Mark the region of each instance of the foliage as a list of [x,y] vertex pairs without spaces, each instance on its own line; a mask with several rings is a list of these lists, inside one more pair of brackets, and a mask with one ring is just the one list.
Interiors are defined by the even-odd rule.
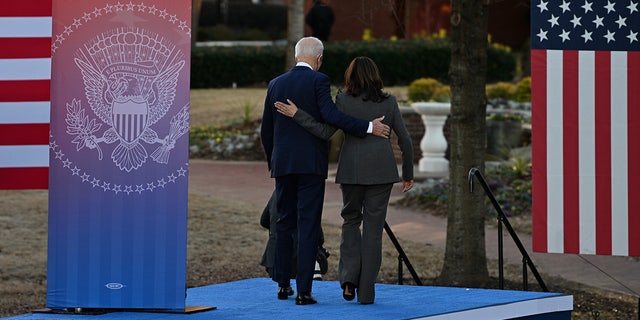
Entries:
[[255,128],[256,126],[252,123],[240,127],[233,125],[226,127],[196,126],[191,128],[189,141],[190,147],[190,157],[208,158],[217,159],[241,159],[250,160],[263,159],[264,157],[259,139],[259,133]]
[[514,78],[516,71],[516,59],[514,54],[504,46],[496,44],[491,44],[487,50],[487,65],[486,82],[489,83],[500,81],[507,81]]
[[501,99],[508,100],[512,98],[515,88],[513,84],[509,82],[501,82],[503,81],[491,84],[486,85],[486,95],[489,100],[497,99]]
[[446,205],[448,197],[448,192],[449,188],[447,182],[442,182],[424,190],[416,196],[417,200],[420,202],[432,202],[439,205]]
[[513,121],[522,122],[524,121],[523,117],[519,114],[518,113],[506,112],[494,112],[496,113],[492,113],[488,116],[487,120],[496,121]]
[[520,102],[527,102],[531,101],[531,79],[530,77],[526,77],[522,79],[517,83],[516,82],[515,89],[513,95],[513,100]]
[[344,72],[354,58],[360,56],[368,56],[376,62],[385,85],[388,86],[405,85],[415,79],[423,77],[432,77],[444,82],[448,79],[449,49],[447,45],[430,41],[396,40],[376,40],[372,41],[352,41],[330,42],[325,45],[325,50],[323,64],[320,71],[328,75],[334,83],[339,84],[344,83]]
[[252,117],[253,111],[255,107],[250,101],[245,101],[243,105],[242,123],[245,127],[250,125],[252,121]]
[[[532,200],[531,167],[531,163],[517,158],[512,158],[505,164],[488,167],[484,176],[502,209],[507,216],[515,216],[530,213]],[[496,214],[493,207],[490,207],[490,212]]]
[[[531,163],[523,159],[513,158],[506,162],[499,164],[501,165],[487,167],[483,175],[502,209],[509,216],[514,216],[529,215],[531,211],[532,196],[531,171]],[[405,194],[403,199],[398,202],[403,205],[424,207],[433,209],[434,206],[445,207],[448,201],[448,193],[450,187],[448,181],[439,181],[434,184],[417,184],[415,190]],[[486,206],[487,218],[493,218],[497,214],[488,198],[485,200]],[[447,210],[436,210],[445,214]]]
[[447,30],[443,28],[441,28],[437,32],[429,34],[427,34],[426,30],[421,30],[420,32],[412,34],[414,39],[419,39],[436,41],[440,40],[444,41],[448,41],[448,37]]
[[190,130],[190,145],[202,145],[201,143],[204,141],[213,140],[220,143],[223,139],[229,138],[236,134],[240,134],[244,133],[240,130],[229,130],[217,127],[194,126]]
[[373,36],[372,30],[369,28],[365,28],[363,31],[362,40],[365,41],[372,41],[376,39]]
[[432,96],[432,100],[436,101],[437,102],[450,102],[451,100],[451,91],[450,86],[444,85],[442,85],[436,89]]
[[265,85],[271,79],[283,72],[285,68],[285,47],[281,46],[238,46],[234,47],[197,47],[192,49],[191,70],[191,88],[210,88],[231,87],[234,82],[238,86],[249,86],[258,84]]
[[432,78],[420,78],[413,81],[408,87],[408,96],[409,100],[414,102],[419,101],[429,101],[433,99],[434,94],[444,85],[437,80]]
[[[385,40],[329,42],[325,44],[324,60],[320,71],[328,75],[336,85],[343,83],[345,70],[353,58],[360,56],[367,56],[373,59],[378,66],[385,86],[408,85],[411,81],[421,78],[433,78],[448,84],[450,59],[451,55],[448,38],[434,38],[427,40]],[[234,83],[240,86],[264,85],[285,70],[285,61],[286,47],[277,45],[267,46],[201,47],[193,47],[191,61],[191,88],[210,88],[229,87]],[[512,79],[515,68],[515,55],[507,50],[490,46],[488,50],[487,82],[506,81]]]
[[203,27],[198,28],[198,38],[201,41],[221,41],[254,40],[270,40],[269,35],[260,29],[233,29],[228,26],[220,24],[215,26]]
[[489,100],[500,99],[507,100],[511,100],[519,102],[531,102],[531,77],[525,77],[516,83],[506,82],[503,81],[495,83],[489,84],[486,87],[486,95]]

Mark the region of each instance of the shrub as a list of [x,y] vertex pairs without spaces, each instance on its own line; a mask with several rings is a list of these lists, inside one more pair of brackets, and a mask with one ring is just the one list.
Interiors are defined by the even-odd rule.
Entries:
[[486,85],[486,95],[489,100],[498,99],[502,99],[507,100],[511,99],[514,93],[515,89],[514,84],[507,82],[497,82],[497,83]]
[[[351,41],[329,42],[325,44],[324,60],[320,71],[328,75],[336,86],[344,82],[344,73],[352,59],[358,56],[368,56],[376,62],[385,86],[408,85],[411,81],[421,78],[433,78],[447,85],[450,60],[450,49],[447,39],[437,39],[433,40],[397,40]],[[193,48],[191,60],[191,88],[205,88],[228,87],[234,82],[239,86],[264,85],[274,77],[285,71],[286,46],[277,45],[267,46],[201,47]],[[515,69],[515,57],[510,51],[490,46],[488,50],[488,58],[487,83],[511,80]]]
[[410,101],[429,101],[433,98],[435,93],[443,86],[438,80],[431,78],[420,78],[415,80],[409,85],[408,90],[408,97]]
[[527,102],[531,101],[531,79],[530,77],[526,77],[522,79],[515,85],[515,90],[513,96],[513,100],[520,102]]
[[219,25],[204,27],[200,27],[198,30],[198,39],[201,41],[222,41],[245,40],[270,40],[269,35],[261,29],[233,29],[225,25]]
[[521,114],[509,112],[496,112],[488,115],[487,118],[488,120],[497,121],[511,121],[524,122],[524,119]]
[[325,45],[324,60],[320,71],[328,75],[335,84],[342,84],[344,80],[344,72],[354,58],[360,56],[367,56],[374,60],[378,67],[385,86],[408,85],[412,80],[423,77],[430,77],[445,83],[448,79],[448,69],[450,58],[450,50],[447,44],[430,41],[402,40],[395,41],[387,40],[376,40],[374,41],[352,41],[330,42]]
[[449,86],[445,85],[441,85],[441,86],[437,88],[434,92],[431,99],[437,102],[450,102],[451,100],[451,90]]
[[501,81],[511,81],[515,75],[516,69],[516,59],[514,54],[504,46],[492,45],[487,50],[487,69],[486,78],[487,83],[491,83]]
[[195,158],[201,157],[215,159],[242,159],[247,156],[249,160],[255,160],[256,154],[263,155],[259,139],[259,131],[246,128],[242,129],[229,127],[224,128],[205,126],[191,127],[189,140],[190,146],[190,157]]
[[198,47],[193,49],[191,64],[191,88],[208,88],[231,87],[234,82],[239,86],[264,85],[271,79],[285,70],[285,46],[239,46],[237,47]]
[[[484,176],[491,190],[502,209],[509,216],[530,215],[532,201],[531,166],[531,162],[517,162],[513,158],[509,162],[505,162],[500,165],[487,167]],[[439,181],[432,183],[427,182],[416,185],[413,191],[406,193],[403,198],[398,203],[403,205],[425,207],[442,207],[447,205],[449,196],[448,193],[450,186],[448,181]],[[490,200],[485,197],[487,219],[494,217],[496,213]],[[446,212],[446,210],[440,210],[437,212]]]

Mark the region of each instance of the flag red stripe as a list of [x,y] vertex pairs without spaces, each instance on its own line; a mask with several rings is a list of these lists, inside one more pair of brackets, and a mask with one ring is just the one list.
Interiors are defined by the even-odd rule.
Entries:
[[[51,37],[0,37],[0,59],[18,59],[47,58],[51,57]],[[50,101],[50,80],[0,80],[0,102],[21,102]],[[48,189],[48,167],[21,167],[19,168],[0,168],[0,189]],[[28,124],[0,124],[0,145],[48,145],[49,123]],[[20,0],[18,1],[0,1],[0,17],[7,18],[36,17],[52,17],[52,0]]]
[[24,17],[47,16],[52,16],[52,0],[4,0],[0,2],[0,15],[7,17]]
[[48,189],[48,167],[29,167],[27,168],[0,168],[0,190],[15,189]]
[[18,80],[14,81],[0,81],[0,89],[0,101],[7,102],[41,101],[50,101],[50,80]]
[[563,171],[564,175],[563,192],[564,197],[563,210],[564,244],[564,253],[579,253],[579,161],[578,146],[579,142],[578,85],[579,78],[578,65],[578,52],[567,50],[563,52],[563,112]]
[[37,124],[0,124],[0,145],[45,145],[49,144],[49,123],[39,123]]
[[532,231],[534,236],[532,247],[535,252],[547,252],[547,178],[546,174],[547,170],[547,165],[546,161],[547,153],[546,147],[547,141],[547,128],[546,124],[547,112],[547,106],[546,102],[547,96],[547,57],[546,50],[531,50],[532,71],[532,109],[532,126],[535,126],[535,135],[532,141],[532,197],[535,201],[532,204],[533,220]]
[[640,109],[640,82],[640,52],[628,52],[628,67],[627,71],[628,77],[628,175],[628,194],[629,202],[628,207],[629,249],[629,256],[640,256],[640,186],[637,185],[640,178],[640,140]]
[[37,38],[0,38],[0,49],[0,59],[23,58],[46,58],[51,57],[51,38],[47,37],[39,37]]
[[595,191],[596,195],[595,200],[596,208],[595,212],[596,216],[596,254],[605,255],[611,255],[612,251],[611,186],[611,56],[609,51],[595,51],[595,76],[595,105],[595,169]]

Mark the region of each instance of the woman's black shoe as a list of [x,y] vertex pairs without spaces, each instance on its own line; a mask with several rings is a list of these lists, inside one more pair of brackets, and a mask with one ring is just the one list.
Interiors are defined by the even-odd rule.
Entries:
[[348,301],[350,301],[354,299],[355,297],[355,287],[352,283],[348,282],[345,282],[343,285],[343,298]]

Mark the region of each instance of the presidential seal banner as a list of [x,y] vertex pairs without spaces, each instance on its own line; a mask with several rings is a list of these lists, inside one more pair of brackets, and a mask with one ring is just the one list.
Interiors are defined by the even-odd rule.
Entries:
[[53,309],[84,308],[154,309],[180,311],[185,309],[188,176],[188,154],[191,2],[186,0],[144,1],[83,1],[53,0],[53,7],[49,185],[49,214],[47,307]]

